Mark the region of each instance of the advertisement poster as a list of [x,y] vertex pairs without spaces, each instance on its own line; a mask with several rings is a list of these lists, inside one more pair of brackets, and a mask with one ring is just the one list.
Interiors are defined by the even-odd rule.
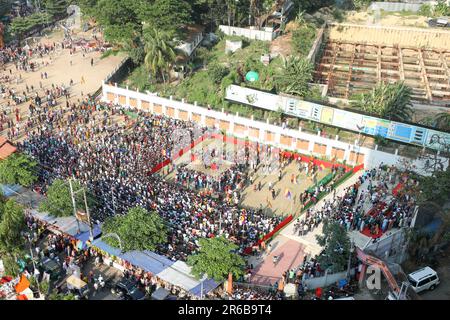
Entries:
[[333,122],[334,109],[327,107],[323,107],[322,109],[321,122],[327,124],[332,124]]

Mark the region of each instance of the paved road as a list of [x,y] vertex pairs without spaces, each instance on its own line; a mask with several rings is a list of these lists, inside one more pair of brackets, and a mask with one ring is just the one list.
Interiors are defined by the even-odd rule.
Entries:
[[448,254],[450,250],[447,250],[447,254],[445,254],[445,258],[439,259],[439,266],[436,270],[440,279],[440,283],[433,291],[429,291],[418,294],[422,299],[427,300],[450,300],[450,258]]

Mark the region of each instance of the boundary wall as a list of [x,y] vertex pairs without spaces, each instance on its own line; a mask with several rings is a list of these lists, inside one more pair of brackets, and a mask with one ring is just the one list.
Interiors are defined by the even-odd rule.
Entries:
[[424,161],[406,158],[398,155],[398,150],[393,154],[357,145],[339,141],[339,135],[332,139],[322,137],[320,133],[314,134],[302,132],[301,127],[297,130],[285,128],[264,122],[242,117],[238,113],[230,114],[201,107],[195,102],[191,104],[184,101],[178,101],[171,98],[167,99],[159,96],[121,88],[116,85],[108,85],[103,82],[102,91],[102,101],[120,105],[125,108],[133,108],[182,120],[196,122],[200,125],[215,128],[222,131],[228,135],[270,145],[283,149],[327,160],[334,159],[338,162],[354,166],[363,164],[367,170],[378,166],[382,163],[386,165],[397,165],[399,161],[410,160],[420,174],[428,174],[420,169],[424,167]]

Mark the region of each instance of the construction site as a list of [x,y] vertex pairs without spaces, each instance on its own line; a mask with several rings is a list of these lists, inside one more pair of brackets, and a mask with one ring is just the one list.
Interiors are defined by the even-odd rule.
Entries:
[[354,95],[369,91],[378,83],[383,82],[393,83],[398,81],[402,81],[413,89],[412,99],[417,103],[441,106],[450,106],[450,31],[437,29],[383,26],[374,25],[372,26],[352,24],[332,24],[325,29],[321,41],[321,48],[318,52],[315,61],[314,82],[327,85],[327,96],[342,99],[352,99]]

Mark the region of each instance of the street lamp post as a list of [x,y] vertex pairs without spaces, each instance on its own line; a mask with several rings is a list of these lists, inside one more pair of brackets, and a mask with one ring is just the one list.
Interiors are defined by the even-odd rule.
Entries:
[[[73,189],[72,185],[72,181],[73,180],[69,179],[69,183],[71,196],[73,207],[74,215],[76,219],[76,217],[76,204]],[[78,219],[75,220],[77,221],[77,232],[80,233],[80,225]]]
[[352,240],[351,245],[351,246],[349,254],[347,270],[347,280],[349,283],[350,279],[350,275],[351,259],[352,255],[354,251],[354,244]]
[[[28,238],[30,245],[30,251],[33,267],[33,274],[35,274],[36,266],[34,258],[33,250],[32,245],[31,236],[28,232],[27,237]],[[39,295],[39,296],[41,295],[39,283],[39,279],[36,279],[37,287]]]

